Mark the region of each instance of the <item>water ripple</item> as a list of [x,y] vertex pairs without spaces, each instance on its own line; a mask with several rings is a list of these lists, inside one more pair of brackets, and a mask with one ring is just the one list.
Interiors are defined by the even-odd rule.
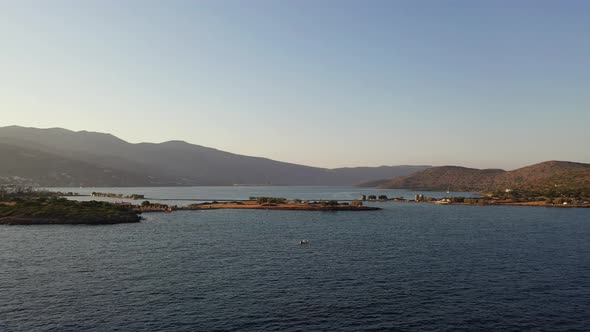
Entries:
[[[294,331],[309,330],[372,331],[395,330],[524,330],[585,331],[590,327],[590,241],[590,211],[501,207],[443,207],[426,205],[390,204],[384,210],[365,214],[269,211],[239,211],[221,210],[150,215],[140,224],[90,227],[70,226],[0,227],[0,331],[158,330],[163,331]],[[299,239],[310,239],[311,245],[304,247],[298,246]]]

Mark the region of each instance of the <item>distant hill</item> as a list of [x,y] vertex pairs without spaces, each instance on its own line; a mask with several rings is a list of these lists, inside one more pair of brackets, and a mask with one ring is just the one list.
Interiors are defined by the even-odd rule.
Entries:
[[516,189],[549,189],[558,187],[571,188],[590,188],[590,164],[561,161],[548,161],[510,171],[506,171],[498,169],[477,169],[453,166],[434,167],[405,176],[397,177],[393,179],[376,181],[378,188],[392,188],[426,190],[445,190],[449,188],[453,191],[474,191]]
[[246,184],[267,185],[351,185],[371,179],[406,175],[431,166],[390,166],[326,169],[276,161],[264,158],[239,155],[181,141],[172,141],[161,143],[129,143],[110,134],[82,131],[76,132],[60,128],[42,129],[11,126],[0,128],[0,151],[2,158],[0,169],[0,182],[20,182],[46,186],[169,186]]
[[367,181],[371,179],[389,177],[393,174],[398,174],[394,176],[406,175],[429,168],[432,166],[424,165],[400,165],[398,166],[361,167],[341,168],[330,169],[326,171],[327,175],[320,175],[317,181],[320,182],[321,178],[325,178],[336,184],[356,185]]
[[484,190],[493,186],[493,181],[496,176],[505,172],[504,170],[496,169],[483,169],[485,170],[454,166],[444,166],[440,167],[434,167],[406,176],[398,177],[379,185],[380,188],[396,188],[426,190],[445,190],[450,189],[454,191],[477,191]]
[[373,188],[378,187],[385,185],[392,181],[392,179],[386,178],[384,179],[382,179],[365,181],[358,183],[354,186],[359,187]]
[[498,176],[494,180],[495,188],[512,188],[535,189],[546,189],[558,187],[577,188],[590,188],[590,164],[562,161],[548,161],[506,172]]

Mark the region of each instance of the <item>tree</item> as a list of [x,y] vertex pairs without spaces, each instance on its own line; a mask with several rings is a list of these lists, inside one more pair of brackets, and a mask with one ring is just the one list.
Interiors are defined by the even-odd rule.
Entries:
[[450,198],[452,202],[459,203],[463,203],[465,201],[465,197],[452,197]]
[[282,204],[286,203],[286,199],[285,198],[269,197],[257,197],[257,203],[260,204],[270,203],[271,204]]

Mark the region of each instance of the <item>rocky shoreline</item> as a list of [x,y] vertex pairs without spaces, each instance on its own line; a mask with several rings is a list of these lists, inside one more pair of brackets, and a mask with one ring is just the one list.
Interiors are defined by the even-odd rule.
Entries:
[[0,218],[0,224],[9,225],[59,225],[57,224],[66,225],[105,225],[125,223],[137,223],[141,221],[141,217],[138,215],[131,215],[126,217],[106,218],[88,218],[84,219],[76,218],[71,219],[57,218],[29,217],[6,217]]

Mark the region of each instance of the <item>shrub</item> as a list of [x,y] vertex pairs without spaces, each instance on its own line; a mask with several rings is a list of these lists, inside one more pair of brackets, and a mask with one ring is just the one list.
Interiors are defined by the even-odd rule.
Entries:
[[363,204],[361,200],[353,200],[351,204],[352,206],[356,206],[356,207],[364,205]]
[[285,204],[287,200],[285,199],[287,198],[268,197],[257,197],[257,199],[256,199],[258,204],[270,203],[275,204]]

